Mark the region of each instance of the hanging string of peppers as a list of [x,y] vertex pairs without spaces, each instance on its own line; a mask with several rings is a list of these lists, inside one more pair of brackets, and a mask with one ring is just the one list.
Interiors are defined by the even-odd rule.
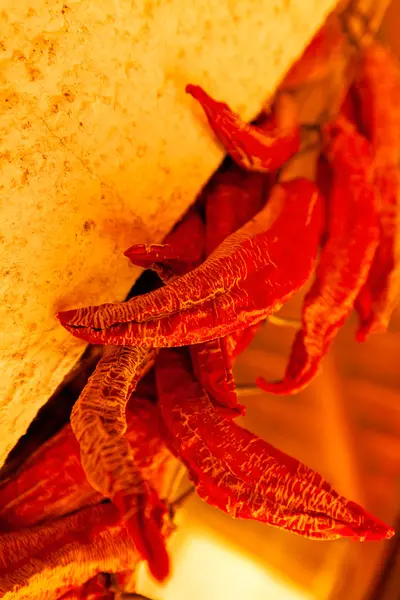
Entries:
[[[234,359],[250,344],[262,323],[313,278],[303,305],[301,321],[282,380],[269,382],[260,378],[257,385],[274,394],[293,394],[304,388],[316,377],[335,337],[354,309],[359,315],[358,341],[386,329],[400,292],[399,226],[400,72],[391,51],[374,41],[357,49],[353,81],[343,81],[339,94],[341,109],[321,123],[315,182],[304,177],[284,180],[285,166],[300,151],[305,133],[291,89],[320,81],[343,58],[348,42],[338,19],[329,20],[286,76],[269,112],[263,113],[253,126],[245,123],[227,104],[214,99],[198,85],[187,85],[187,91],[201,106],[214,134],[230,156],[205,187],[198,200],[162,244],[132,246],[125,253],[131,262],[159,274],[159,288],[125,302],[64,311],[58,315],[62,325],[77,338],[105,346],[104,354],[72,412],[71,423],[40,448],[17,472],[0,486],[0,594],[11,592],[18,583],[23,598],[32,578],[39,578],[56,553],[77,562],[85,549],[92,554],[92,566],[77,576],[65,576],[69,583],[54,590],[53,598],[114,598],[102,573],[107,570],[98,544],[113,547],[107,569],[123,581],[141,559],[147,562],[154,577],[163,581],[171,572],[166,542],[173,528],[165,486],[176,458],[184,464],[200,498],[235,518],[253,519],[312,539],[327,540],[345,537],[360,541],[389,539],[395,531],[355,503],[338,494],[322,476],[233,422],[245,409],[237,400],[232,367]],[[33,551],[26,552],[27,540],[39,540]],[[136,388],[139,381],[146,381],[148,395]],[[10,554],[6,544],[14,544],[15,552]],[[121,545],[120,557],[113,551]]]

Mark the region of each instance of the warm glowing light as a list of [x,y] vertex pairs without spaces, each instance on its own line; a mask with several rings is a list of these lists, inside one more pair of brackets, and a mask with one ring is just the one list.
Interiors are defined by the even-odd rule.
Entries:
[[220,600],[311,600],[312,596],[297,588],[283,581],[263,568],[246,556],[239,553],[235,548],[224,545],[217,537],[205,536],[196,531],[190,537],[186,537],[173,554],[174,574],[169,583],[164,587],[157,586],[147,575],[139,580],[140,590],[152,597],[163,600]]

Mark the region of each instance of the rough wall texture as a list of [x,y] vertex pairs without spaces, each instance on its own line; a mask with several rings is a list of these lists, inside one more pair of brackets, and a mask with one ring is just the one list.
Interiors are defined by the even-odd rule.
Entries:
[[59,325],[54,316],[59,309],[123,299],[138,273],[121,253],[132,243],[158,241],[181,215],[223,156],[207,125],[201,110],[183,91],[187,82],[199,83],[217,97],[226,100],[247,119],[254,116],[291,63],[335,4],[335,0],[172,0],[64,0],[3,0],[0,6],[0,246],[1,250],[0,331],[1,388],[0,393],[0,464],[83,350],[83,344],[69,336]]

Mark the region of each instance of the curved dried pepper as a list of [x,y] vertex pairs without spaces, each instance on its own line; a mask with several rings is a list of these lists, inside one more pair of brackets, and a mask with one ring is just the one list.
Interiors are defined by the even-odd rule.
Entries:
[[[251,221],[224,241],[198,268],[155,291],[120,304],[110,304],[62,312],[58,316],[63,326],[75,336],[92,342],[116,345],[136,345],[140,347],[161,347],[194,344],[224,336],[257,323],[280,308],[307,280],[313,268],[317,253],[322,223],[322,202],[318,191],[313,183],[304,178],[275,185],[266,207]],[[292,255],[295,243],[295,257]]]
[[[101,572],[112,573],[121,573],[135,568],[140,559],[137,550],[121,520],[117,509],[112,503],[105,503],[88,507],[50,523],[40,525],[18,532],[0,535],[0,597],[6,600],[49,600],[80,586]],[[172,533],[173,527],[167,520],[163,532],[166,538]]]
[[314,283],[304,300],[302,312],[302,327],[295,337],[289,361],[283,380],[270,383],[260,378],[256,383],[263,389],[274,394],[286,394],[295,393],[306,387],[318,372],[321,360],[328,350],[338,331],[352,311],[356,297],[366,280],[378,241],[377,197],[373,182],[373,160],[369,144],[345,118],[340,119],[324,128],[325,154],[331,164],[333,177],[328,215],[328,238],[322,251],[317,269]]
[[36,451],[13,477],[5,481],[0,487],[0,531],[4,532],[31,526],[64,515],[88,505],[99,501],[101,497],[88,482],[81,466],[79,454],[79,445],[69,424]]
[[162,531],[163,520],[166,513],[166,507],[136,464],[134,452],[125,436],[126,428],[125,408],[128,400],[150,357],[148,350],[131,347],[107,347],[94,373],[74,406],[71,416],[71,425],[80,446],[82,465],[92,486],[106,497],[110,498],[119,509],[141,557],[148,562],[151,571],[156,579],[163,580],[169,574],[169,560]]
[[400,149],[400,76],[399,67],[396,60],[389,50],[375,42],[364,50],[361,61],[361,68],[355,84],[355,92],[359,102],[360,115],[363,127],[372,145],[375,162],[375,185],[381,198],[380,219],[380,240],[368,279],[358,298],[356,307],[360,318],[360,325],[357,335],[358,341],[364,341],[371,333],[387,329],[392,312],[400,297],[400,175],[399,171]]
[[[88,505],[100,502],[104,497],[89,484],[81,464],[79,446],[70,426],[66,425],[62,430],[44,444],[27,460],[19,471],[0,486],[0,531],[4,532],[29,527],[78,510]],[[144,479],[149,480],[156,491],[161,495],[163,491],[165,472],[173,459],[161,439],[157,425],[157,407],[144,398],[134,395],[127,406],[127,430],[125,436],[132,450],[136,466],[142,474]]]
[[38,526],[18,532],[0,535],[0,596],[7,600],[52,598],[86,581],[101,571],[120,570],[136,564],[139,557],[124,528],[119,522],[119,515],[117,509],[108,503],[86,508],[48,524]]
[[190,94],[200,103],[215,134],[235,162],[240,166],[249,171],[268,172],[278,169],[292,156],[300,149],[300,131],[297,108],[293,99],[287,94],[280,94],[276,99],[272,117],[265,120],[259,126],[246,124],[238,114],[234,113],[226,103],[217,101],[210,97],[200,86],[188,84],[185,91]]
[[376,540],[392,537],[393,530],[357,505],[341,496],[317,473],[231,421],[220,417],[190,370],[190,362],[184,349],[166,349],[159,352],[156,365],[156,378],[159,397],[159,405],[166,441],[170,448],[185,464],[200,496],[210,504],[237,518],[255,519],[314,539],[333,539],[341,537],[350,537],[360,540]]
[[[206,233],[203,222],[199,214],[192,210],[183,219],[165,239],[165,243],[161,245],[135,245],[124,253],[134,264],[155,270],[165,282],[178,275],[184,274],[200,264],[204,257],[206,238]],[[221,409],[225,411],[233,417],[243,413],[244,407],[238,405],[230,359],[226,351],[223,339],[215,339],[191,347],[192,360],[199,380],[212,395],[216,403],[221,405]],[[208,226],[208,231],[218,229],[217,220]],[[232,227],[222,239],[238,227]],[[218,222],[225,219],[221,213]]]
[[336,61],[341,59],[346,40],[341,24],[337,15],[334,15],[326,22],[312,39],[300,58],[293,64],[280,85],[280,89],[289,89],[316,82],[323,79],[328,76]]

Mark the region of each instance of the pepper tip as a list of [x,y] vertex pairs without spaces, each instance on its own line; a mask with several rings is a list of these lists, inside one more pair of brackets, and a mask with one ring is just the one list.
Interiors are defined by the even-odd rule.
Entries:
[[194,85],[194,84],[187,84],[185,88],[185,92],[193,96],[196,92],[196,88],[199,87]]
[[267,381],[262,377],[257,377],[255,381],[256,386],[266,392],[277,395],[285,395],[289,393],[283,384],[285,383],[281,380],[277,380],[272,382]]

